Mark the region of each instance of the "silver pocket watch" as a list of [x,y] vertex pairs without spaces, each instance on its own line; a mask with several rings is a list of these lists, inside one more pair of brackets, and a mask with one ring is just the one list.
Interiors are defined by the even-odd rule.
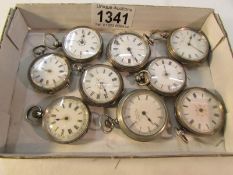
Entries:
[[80,80],[80,91],[81,95],[86,102],[91,105],[98,106],[103,106],[105,107],[111,105],[116,102],[123,92],[124,86],[123,80],[121,74],[118,72],[112,67],[107,65],[101,64],[95,64],[97,65],[93,65],[78,69],[80,70],[82,74]]
[[120,33],[113,37],[109,43],[107,49],[107,59],[108,57],[110,63],[116,68],[122,71],[134,72],[137,71],[143,67],[147,62],[150,56],[150,48],[147,42],[143,37],[138,34],[129,32],[124,32],[126,33]]
[[28,78],[32,86],[32,87],[41,92],[48,93],[52,94],[60,90],[69,85],[70,78],[71,72],[71,67],[69,62],[66,57],[60,54],[56,53],[45,53],[46,49],[46,47],[42,45],[38,46],[33,49],[34,54],[36,57],[34,61],[31,64],[28,71]]
[[186,83],[186,74],[184,69],[183,66],[174,60],[167,57],[160,57],[152,60],[148,63],[146,68],[145,70],[141,70],[140,72],[136,74],[136,80],[138,84],[139,85],[143,86],[147,85],[150,89],[162,95],[169,96],[173,96],[179,93],[185,87]]
[[[210,47],[208,39],[202,31],[198,31],[190,28],[184,27],[175,30],[171,32],[166,32],[156,31],[151,34],[151,37],[146,36],[152,45],[154,39],[158,40],[163,39],[161,40],[166,40],[167,44],[168,53],[170,57],[175,59],[180,62],[184,64],[193,65],[197,65],[204,62],[207,59],[210,52]],[[152,38],[154,34],[157,38]],[[159,33],[160,37],[156,36],[156,35],[158,35]]]
[[192,87],[194,88],[189,88],[183,91],[178,97],[175,103],[175,107],[176,117],[178,121],[183,128],[196,135],[203,136],[213,135],[214,134],[222,129],[224,125],[225,121],[225,109],[223,104],[221,100],[214,94],[208,90],[204,88],[196,87]]
[[122,98],[119,103],[117,107],[117,117],[118,118],[114,119],[107,115],[103,121],[102,127],[105,132],[111,132],[114,127],[118,127],[129,137],[135,140],[140,141],[149,141],[155,139],[157,135],[158,135],[165,129],[168,122],[168,114],[166,106],[162,98],[157,95],[153,92],[149,90],[142,89],[138,89],[129,93]]
[[89,125],[90,121],[90,114],[88,106],[82,102],[79,98],[71,96],[66,96],[64,97],[60,97],[54,100],[43,110],[38,106],[34,106],[29,109],[27,113],[26,118],[30,123],[34,124],[38,124],[38,121],[42,120],[42,127],[50,137],[53,140],[60,143],[70,143],[75,141],[81,138],[88,130]]
[[[99,32],[89,27],[85,26],[79,26],[70,30],[64,37],[62,42],[60,42],[54,34],[50,34],[50,33],[46,34],[45,39],[45,45],[51,49],[55,49],[61,47],[66,56],[70,59],[75,62],[85,62],[92,61],[92,60],[101,56],[103,49],[103,41],[101,36]],[[55,41],[51,43],[52,42],[50,40]]]

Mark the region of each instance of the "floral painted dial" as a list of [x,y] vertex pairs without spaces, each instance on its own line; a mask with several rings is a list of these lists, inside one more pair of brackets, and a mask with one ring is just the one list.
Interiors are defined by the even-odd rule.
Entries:
[[43,126],[48,133],[55,141],[63,143],[69,143],[74,141],[81,137],[82,135],[86,133],[89,125],[90,116],[88,107],[78,98],[76,97],[66,96],[68,97],[63,97],[59,98],[54,101],[46,108],[45,113],[43,117]]
[[207,58],[209,51],[209,43],[207,39],[203,33],[194,31],[194,30],[187,28],[180,28],[182,29],[175,30],[171,35],[169,40],[168,41],[168,45],[170,49],[171,53],[174,57],[179,59],[181,62],[186,63],[198,63],[203,61]]
[[162,99],[157,95],[151,91],[147,90],[141,90],[136,90],[125,96],[120,102],[118,106],[117,113],[119,124],[124,133],[130,137],[136,140],[141,141],[148,141],[153,139],[157,135],[164,129],[167,122],[167,110],[165,105]]
[[148,45],[141,36],[138,35],[133,33],[122,33],[117,35],[110,41],[110,42],[108,46],[107,54],[110,61],[115,67],[122,70],[131,71],[136,71],[145,65],[150,55],[150,49]]
[[152,60],[147,69],[149,72],[151,77],[150,84],[150,85],[154,91],[155,90],[159,93],[167,95],[172,95],[176,94],[180,91],[182,90],[185,85],[186,79],[186,75],[183,67],[177,62],[168,58],[158,58],[153,60]]
[[217,131],[222,128],[224,123],[225,117],[223,105],[217,97],[213,94],[207,90],[202,88],[192,88],[185,90],[179,97],[176,102],[176,111],[177,117],[180,122],[180,124],[188,130],[194,133],[201,135],[208,135],[213,134]]
[[105,65],[97,64],[99,65],[92,66],[87,68],[83,74],[81,80],[81,93],[86,100],[91,104],[99,106],[106,105],[107,105],[113,102],[119,97],[122,92],[123,88],[123,81],[121,76],[116,70],[109,66]]
[[100,34],[96,31],[90,28],[86,27],[77,27],[69,32],[65,37],[63,43],[63,49],[67,56],[73,60],[74,61],[80,62],[89,61],[99,56],[102,52],[102,38]]
[[31,82],[32,86],[41,91],[51,93],[61,89],[68,84],[69,79],[70,75],[70,66],[66,58],[62,56],[55,54],[47,54],[37,58],[31,65],[28,73],[30,82]]

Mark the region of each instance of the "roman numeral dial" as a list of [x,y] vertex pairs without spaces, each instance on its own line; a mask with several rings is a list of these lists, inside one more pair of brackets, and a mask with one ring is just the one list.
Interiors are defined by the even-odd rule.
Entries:
[[122,98],[118,106],[118,118],[120,126],[124,133],[130,137],[137,140],[142,141],[148,141],[152,139],[163,130],[166,124],[167,120],[167,110],[165,104],[161,98],[151,91],[147,90],[136,90]]
[[147,69],[149,72],[151,76],[151,80],[150,84],[152,89],[164,95],[173,95],[177,93],[182,90],[185,85],[186,81],[186,75],[183,67],[177,62],[168,58],[160,58],[152,60]]
[[177,58],[177,56],[181,58],[180,61],[182,62],[189,63],[196,62],[200,62],[207,58],[209,51],[209,43],[207,39],[201,32],[197,32],[191,29],[186,28],[182,28],[177,30],[176,30],[172,33],[169,41],[169,45],[173,51],[173,52],[170,53],[176,58]]
[[88,107],[78,98],[76,97],[66,96],[68,97],[62,97],[57,99],[50,104],[47,108],[45,114],[43,118],[43,124],[49,135],[56,141],[63,143],[68,143],[73,141],[81,137],[87,131],[89,123],[89,118],[90,116]]
[[122,91],[123,87],[123,81],[121,76],[116,70],[109,66],[105,65],[96,65],[88,68],[87,69],[83,74],[81,80],[81,93],[86,100],[92,104],[97,105],[105,105],[110,103],[114,101],[118,98]]
[[110,41],[110,42],[108,46],[107,54],[110,61],[115,67],[119,69],[123,69],[129,71],[135,71],[144,66],[146,63],[150,55],[150,49],[148,45],[141,36],[133,33],[121,33],[117,35]]
[[84,61],[88,61],[95,57],[99,56],[101,54],[102,50],[102,38],[100,34],[96,31],[90,28],[86,27],[77,27],[69,32],[65,37],[63,44],[63,49],[66,54],[74,61],[80,62]]
[[207,90],[202,88],[190,88],[181,93],[176,102],[176,108],[177,118],[180,122],[185,128],[194,133],[201,135],[209,135],[214,133],[223,127],[225,116],[223,105],[221,102],[214,94]]
[[29,72],[29,79],[33,86],[34,87],[42,91],[49,91],[58,90],[64,87],[67,83],[69,79],[70,73],[70,66],[66,58],[62,56],[55,54],[46,54],[41,57],[37,58],[32,64],[30,67]]

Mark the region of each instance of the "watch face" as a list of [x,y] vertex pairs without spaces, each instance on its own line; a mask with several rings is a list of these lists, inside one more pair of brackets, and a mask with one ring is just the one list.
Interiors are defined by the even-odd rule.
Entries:
[[30,67],[29,72],[29,79],[33,86],[34,87],[42,91],[46,92],[52,92],[58,90],[59,90],[64,87],[67,83],[70,75],[70,67],[68,62],[66,58],[55,54],[48,54],[38,58],[34,61]]
[[151,91],[147,90],[135,90],[121,100],[118,106],[118,114],[117,114],[119,122],[121,128],[125,134],[134,139],[140,141],[148,141],[152,139],[159,133],[164,129],[167,122],[167,112],[165,104],[161,98]]
[[199,88],[191,88],[186,90],[181,94],[177,100],[176,105],[176,111],[178,119],[183,126],[184,127],[190,131],[197,134],[202,135],[209,135],[214,133],[218,130],[222,128],[224,123],[225,117],[223,106],[221,102],[211,93],[205,89]]
[[48,133],[55,141],[63,143],[68,143],[78,139],[79,138],[87,131],[89,123],[89,110],[88,108],[79,98],[75,97],[62,97],[57,99],[49,105],[46,109],[45,114],[43,118],[43,125],[46,130]]
[[105,105],[114,102],[120,95],[123,89],[123,81],[121,75],[111,67],[106,65],[96,65],[88,68],[87,69],[83,74],[81,80],[81,93],[88,102],[95,105]]
[[63,47],[64,51],[67,55],[70,58],[74,61],[80,61],[78,62],[87,61],[91,59],[99,55],[102,51],[102,39],[99,33],[96,31],[90,28],[86,27],[77,27],[69,32],[65,37],[63,43]]
[[182,28],[175,31],[171,34],[169,42],[172,49],[178,57],[182,58],[183,61],[192,62],[200,62],[204,60],[208,55],[209,51],[209,43],[207,39],[202,33],[186,28]]
[[185,72],[183,68],[180,64],[175,61],[168,58],[157,58],[159,59],[155,59],[148,65],[148,70],[151,76],[150,84],[154,90],[155,89],[158,92],[167,95],[171,95],[175,94],[181,90],[182,90],[185,85],[186,80],[186,76]]
[[113,38],[109,44],[108,51],[108,56],[113,64],[115,66],[120,69],[125,69],[129,71],[135,71],[139,68],[143,67],[146,63],[149,57],[150,53],[150,49],[148,45],[141,36],[131,33],[123,33],[118,35],[117,35]]

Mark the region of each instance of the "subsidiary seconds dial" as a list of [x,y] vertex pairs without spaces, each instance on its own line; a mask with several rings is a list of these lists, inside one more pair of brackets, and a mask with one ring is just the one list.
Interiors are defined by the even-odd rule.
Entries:
[[123,81],[121,76],[116,70],[109,66],[105,65],[97,64],[98,65],[91,66],[86,69],[82,75],[81,80],[80,78],[81,83],[81,87],[80,91],[85,100],[89,103],[93,105],[100,106],[105,106],[110,104],[114,102],[121,94],[123,90]]
[[118,69],[131,72],[137,71],[145,65],[150,55],[150,49],[146,41],[139,35],[132,33],[121,33],[117,35],[109,42],[107,50],[107,56],[111,63]]

